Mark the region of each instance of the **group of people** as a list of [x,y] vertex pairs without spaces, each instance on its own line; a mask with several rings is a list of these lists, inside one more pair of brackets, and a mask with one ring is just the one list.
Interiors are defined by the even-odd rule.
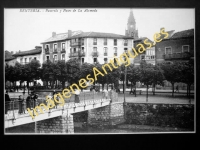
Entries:
[[[19,111],[18,113],[20,114],[25,113],[26,108],[32,109],[33,108],[37,106],[38,93],[37,95],[36,93],[32,91],[30,95],[29,93],[26,99],[23,97],[21,96],[23,95],[19,95],[18,101]],[[8,91],[6,91],[5,94],[5,114],[7,114],[9,109],[10,110],[12,109],[11,107],[13,106],[14,108],[14,104],[12,105],[11,104],[13,103],[10,103],[15,101],[12,101],[8,93]],[[15,105],[17,103],[16,101]]]
[[19,100],[18,98],[19,106],[19,114],[21,114],[25,113],[26,108],[27,108],[31,109],[36,107],[37,105],[38,94],[37,94],[33,91],[30,93],[29,93],[26,99],[22,98],[22,95],[19,95]]

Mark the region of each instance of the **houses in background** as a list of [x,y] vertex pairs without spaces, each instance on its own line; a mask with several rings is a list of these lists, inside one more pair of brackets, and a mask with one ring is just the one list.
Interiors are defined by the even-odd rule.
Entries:
[[156,52],[156,63],[159,63],[165,61],[187,61],[191,59],[194,59],[194,29],[190,29],[188,30],[180,31],[173,34],[170,38],[164,39],[160,42],[156,44],[155,48]]
[[[99,62],[101,64],[107,63],[111,58],[112,60],[114,56],[118,57],[125,51],[132,48],[133,46],[133,38],[131,37],[115,34],[111,33],[93,32],[85,32],[79,31],[73,32],[70,29],[67,33],[59,34],[55,34],[57,33],[53,32],[52,37],[41,43],[43,44],[43,61],[50,60],[53,62],[55,62],[59,60],[64,60],[66,61],[72,58],[78,58],[81,64],[85,62],[90,63],[95,63]],[[133,64],[133,60],[132,58],[132,62]]]

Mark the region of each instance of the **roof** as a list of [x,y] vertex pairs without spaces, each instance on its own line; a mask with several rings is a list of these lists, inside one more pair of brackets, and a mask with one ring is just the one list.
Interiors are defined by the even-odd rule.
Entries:
[[5,61],[7,61],[15,59],[15,56],[14,58],[10,52],[6,50],[5,53]]
[[43,51],[40,49],[32,49],[34,50],[22,51],[18,53],[14,54],[12,55],[14,56],[23,56],[37,54],[39,54]]
[[[148,38],[146,37],[142,37],[140,38],[136,38],[138,39],[134,40],[135,43],[140,44],[140,43],[143,44],[145,39],[148,39],[148,43],[149,42],[153,45],[150,47],[152,47],[156,46],[152,44],[155,43]],[[136,46],[135,44],[134,48]],[[148,45],[147,46],[148,48]]]
[[70,37],[73,38],[83,37],[87,37],[90,38],[88,37],[97,38],[123,38],[121,39],[126,38],[133,39],[130,37],[126,36],[112,33],[108,33],[96,32],[84,32],[76,36]]
[[193,37],[194,37],[194,29],[188,29],[190,30],[186,30],[174,33],[174,34],[170,39],[184,38]]
[[74,31],[73,33],[72,31],[72,36],[70,37],[68,37],[68,33],[65,33],[57,34],[53,37],[48,38],[48,39],[41,43],[46,43],[51,42],[64,40],[78,38],[87,38],[85,37],[90,38],[90,37],[93,38],[119,38],[128,39],[132,39],[132,38],[127,36],[111,33],[94,32],[86,32],[78,31]]

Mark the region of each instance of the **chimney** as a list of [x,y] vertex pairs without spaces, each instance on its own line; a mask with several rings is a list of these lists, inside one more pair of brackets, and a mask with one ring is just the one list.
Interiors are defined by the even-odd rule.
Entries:
[[70,30],[68,30],[68,37],[71,37],[72,35],[72,31]]
[[52,32],[52,37],[55,37],[56,36],[56,32]]
[[160,27],[160,33],[163,28],[164,30],[164,28],[163,26],[161,29]]
[[35,46],[35,49],[42,50],[42,47],[40,46]]

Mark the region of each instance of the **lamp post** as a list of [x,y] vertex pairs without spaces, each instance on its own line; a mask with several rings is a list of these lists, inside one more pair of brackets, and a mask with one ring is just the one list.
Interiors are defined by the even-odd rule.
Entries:
[[124,105],[126,103],[126,99],[125,95],[126,89],[126,79],[127,71],[127,67],[125,67],[124,74]]

